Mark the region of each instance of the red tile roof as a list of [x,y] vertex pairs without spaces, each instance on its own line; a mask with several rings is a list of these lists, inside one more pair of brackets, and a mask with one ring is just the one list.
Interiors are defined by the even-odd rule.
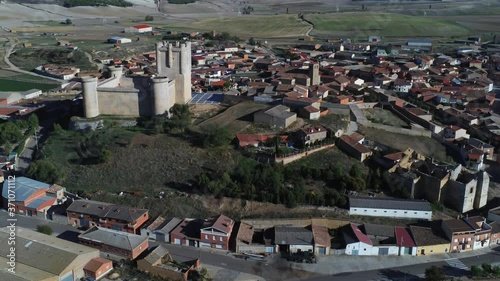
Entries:
[[0,115],[9,115],[19,112],[19,108],[0,108]]
[[398,246],[409,247],[416,247],[416,244],[410,234],[408,230],[404,227],[395,226],[395,231],[396,241]]
[[152,26],[144,24],[140,24],[142,25],[137,25],[133,27],[137,29],[151,28]]
[[401,152],[397,152],[395,153],[389,154],[384,156],[384,158],[388,159],[389,160],[396,161],[402,159],[403,155],[403,153]]
[[112,261],[103,258],[97,257],[92,259],[85,265],[84,270],[89,271],[95,273],[100,269],[100,267],[106,264],[110,263],[112,267]]
[[327,227],[323,226],[311,225],[313,235],[314,243],[323,246],[327,247],[331,247],[331,238],[329,234],[328,229]]
[[350,225],[355,235],[359,242],[362,242],[369,245],[373,245],[373,244],[369,237],[365,234],[355,225],[351,223]]
[[225,233],[231,233],[232,228],[234,224],[234,220],[233,220],[228,217],[221,214],[221,215],[211,217],[205,220],[205,222],[203,226],[203,228],[207,228],[211,227]]

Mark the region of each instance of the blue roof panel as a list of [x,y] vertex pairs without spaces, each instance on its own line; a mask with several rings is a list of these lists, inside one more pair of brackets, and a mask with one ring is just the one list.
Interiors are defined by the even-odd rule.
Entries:
[[48,184],[24,177],[16,177],[14,181],[10,181],[7,179],[4,181],[2,193],[2,197],[8,199],[8,194],[9,184],[10,182],[10,186],[14,186],[15,196],[15,201],[24,201],[35,192],[40,189],[47,188],[51,186]]
[[38,209],[38,207],[49,200],[51,200],[56,199],[53,197],[45,196],[34,200],[25,207],[33,209]]

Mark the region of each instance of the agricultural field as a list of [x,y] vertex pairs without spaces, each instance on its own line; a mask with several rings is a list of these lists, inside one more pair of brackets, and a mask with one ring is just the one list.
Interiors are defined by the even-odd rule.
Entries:
[[371,122],[396,127],[408,127],[408,124],[396,116],[392,113],[390,111],[379,108],[372,108],[374,109],[369,109],[363,110],[363,112],[369,121],[370,120]]
[[367,37],[371,35],[376,35],[388,37],[428,37],[459,36],[466,35],[470,33],[468,29],[452,21],[448,21],[435,18],[420,17],[389,13],[367,12],[362,12],[352,13],[349,12],[345,13],[317,14],[306,14],[304,18],[314,23],[314,30],[310,33],[313,35],[323,35],[346,36]]
[[221,32],[228,32],[233,35],[244,37],[244,38],[249,37],[286,37],[303,35],[309,30],[309,25],[301,21],[296,14],[285,15],[247,15],[238,17],[227,17],[203,19],[201,20],[192,22],[189,26],[185,26],[187,30],[196,30],[202,32],[206,32],[214,30]]
[[359,131],[369,140],[375,141],[389,146],[398,150],[403,151],[409,147],[413,148],[416,151],[428,157],[432,157],[441,161],[450,162],[450,158],[446,154],[446,148],[435,140],[431,138],[412,136],[394,133],[372,128],[361,127]]
[[269,106],[265,104],[261,104],[250,102],[243,102],[228,108],[224,111],[217,115],[207,120],[200,123],[194,127],[194,129],[200,131],[204,128],[212,126],[220,126],[226,128],[231,134],[235,134],[242,131],[246,128],[252,125],[253,119],[253,113],[268,107]]
[[43,64],[54,64],[62,66],[73,66],[78,67],[83,70],[95,69],[95,67],[89,60],[85,53],[80,50],[73,51],[62,47],[53,47],[49,48],[22,48],[15,51],[9,58],[12,63],[28,71],[30,71]]
[[60,85],[56,84],[41,83],[31,82],[21,82],[17,80],[9,79],[4,79],[0,78],[0,91],[26,91],[32,89],[38,89],[43,91],[47,91],[58,87]]

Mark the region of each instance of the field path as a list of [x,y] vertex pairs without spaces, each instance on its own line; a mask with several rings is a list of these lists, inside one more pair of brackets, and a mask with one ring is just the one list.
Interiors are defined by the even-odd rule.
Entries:
[[16,72],[33,76],[41,77],[47,79],[55,81],[59,83],[63,83],[65,81],[63,80],[51,77],[40,75],[36,73],[28,71],[23,70],[19,68],[10,61],[9,58],[17,44],[13,44],[5,51],[4,62],[10,67],[3,67],[2,69],[10,70]]

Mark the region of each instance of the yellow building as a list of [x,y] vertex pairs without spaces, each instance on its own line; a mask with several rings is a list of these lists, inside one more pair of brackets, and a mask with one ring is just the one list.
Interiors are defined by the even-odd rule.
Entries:
[[442,230],[434,230],[431,228],[426,227],[410,226],[411,232],[417,246],[417,256],[448,253],[450,248],[450,242],[439,232]]

